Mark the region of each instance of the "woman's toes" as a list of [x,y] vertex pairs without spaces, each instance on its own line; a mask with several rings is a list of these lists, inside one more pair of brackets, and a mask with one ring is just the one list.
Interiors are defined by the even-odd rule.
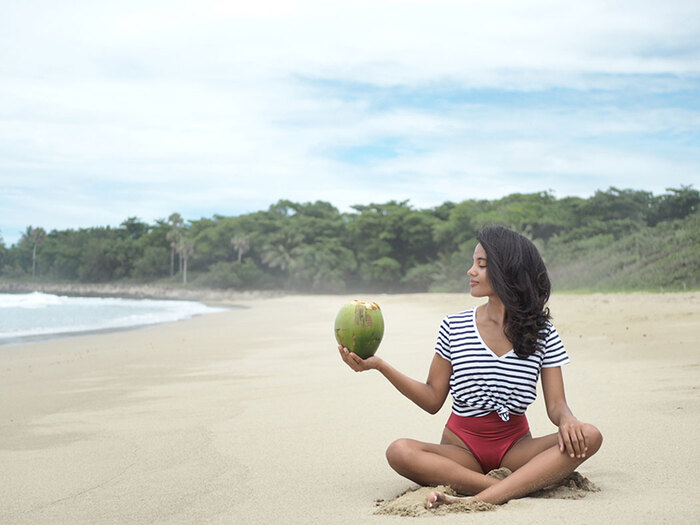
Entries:
[[443,504],[448,504],[451,502],[445,494],[440,492],[433,492],[428,496],[427,507],[429,509],[433,509]]

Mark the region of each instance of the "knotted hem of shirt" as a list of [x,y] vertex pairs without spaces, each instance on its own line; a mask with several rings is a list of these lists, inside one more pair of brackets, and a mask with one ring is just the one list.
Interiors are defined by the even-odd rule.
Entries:
[[498,407],[496,411],[501,420],[505,422],[508,422],[510,418],[508,409],[506,407],[500,406],[502,407]]

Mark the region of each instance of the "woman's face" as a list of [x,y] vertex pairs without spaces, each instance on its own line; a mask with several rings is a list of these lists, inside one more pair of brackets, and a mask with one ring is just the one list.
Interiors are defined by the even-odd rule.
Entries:
[[473,297],[486,297],[494,294],[487,271],[487,254],[479,242],[474,251],[473,260],[473,264],[468,271],[470,278],[470,292]]

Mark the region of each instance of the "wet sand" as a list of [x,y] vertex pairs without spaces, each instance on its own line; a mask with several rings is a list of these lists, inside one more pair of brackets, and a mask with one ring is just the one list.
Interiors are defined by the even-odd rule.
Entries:
[[[555,323],[573,359],[564,369],[568,401],[578,418],[596,424],[606,437],[602,450],[578,471],[598,488],[575,500],[557,493],[520,499],[486,512],[406,517],[374,514],[381,504],[418,487],[395,474],[384,461],[384,448],[398,436],[437,441],[449,413],[449,401],[435,417],[422,412],[393,389],[377,372],[357,374],[346,368],[336,353],[332,330],[334,315],[344,301],[357,298],[380,302],[387,329],[379,353],[404,372],[421,379],[426,376],[439,323],[444,315],[479,303],[468,295],[446,294],[237,298],[238,309],[133,331],[91,335],[0,348],[0,463],[3,473],[0,523],[396,523],[400,522],[481,523],[697,523],[700,519],[700,455],[695,448],[700,425],[700,293],[679,294],[555,295],[551,303]],[[534,435],[553,432],[541,398],[527,412]]]

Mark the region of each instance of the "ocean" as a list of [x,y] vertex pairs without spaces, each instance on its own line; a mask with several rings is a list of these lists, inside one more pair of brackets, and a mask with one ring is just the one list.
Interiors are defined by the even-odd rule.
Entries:
[[70,297],[35,292],[27,294],[0,294],[0,345],[13,344],[41,339],[47,339],[75,333],[107,330],[114,330],[181,320],[197,315],[222,311],[222,308],[209,307],[201,303],[189,301],[87,297]]

